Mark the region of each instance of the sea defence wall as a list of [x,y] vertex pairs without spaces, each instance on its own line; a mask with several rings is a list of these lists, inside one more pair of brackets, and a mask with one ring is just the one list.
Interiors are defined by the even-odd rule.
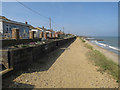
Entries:
[[41,41],[41,38],[36,38],[32,39],[18,39],[20,40],[12,39],[6,39],[0,40],[0,42],[2,42],[1,46],[2,45],[1,47],[0,45],[0,48],[8,47],[9,46],[21,44],[33,42],[37,41]]
[[61,46],[66,44],[69,43],[73,42],[76,38],[77,37],[73,37],[71,38],[64,39],[58,40],[54,40],[50,42],[47,42],[43,44],[35,46],[28,47],[22,48],[13,49],[4,51],[2,58],[4,60],[3,62],[5,61],[6,68],[13,68],[13,70],[19,70],[26,67],[33,62],[35,62],[47,54],[53,51]]

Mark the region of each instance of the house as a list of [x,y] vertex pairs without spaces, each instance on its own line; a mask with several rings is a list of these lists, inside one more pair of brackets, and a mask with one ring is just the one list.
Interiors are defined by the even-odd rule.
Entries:
[[44,33],[46,32],[47,36],[47,38],[52,37],[53,37],[53,35],[54,31],[50,29],[47,29],[43,27],[41,28],[42,27],[38,27],[36,28]]
[[59,32],[56,32],[56,37],[63,38],[65,37],[65,33],[61,31],[57,31]]
[[34,32],[34,38],[40,38],[40,32],[43,32],[41,30],[35,29],[30,30]]
[[14,21],[6,18],[7,17],[1,16],[0,17],[0,33],[2,34],[3,38],[11,38],[12,36],[12,28],[18,28],[19,30],[20,38],[29,38],[29,30],[33,29],[34,27],[28,24],[27,22],[23,23]]
[[49,32],[49,36],[50,38],[54,37],[55,31],[54,31],[51,29],[46,30]]

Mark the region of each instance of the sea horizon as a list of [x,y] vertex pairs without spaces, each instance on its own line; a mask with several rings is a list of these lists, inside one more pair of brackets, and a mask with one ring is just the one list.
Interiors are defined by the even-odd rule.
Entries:
[[119,43],[120,45],[119,39],[120,37],[116,36],[91,36],[92,38],[99,39],[103,39],[103,41],[92,40],[91,42],[103,48],[116,54],[120,55],[119,51],[120,53],[120,48]]

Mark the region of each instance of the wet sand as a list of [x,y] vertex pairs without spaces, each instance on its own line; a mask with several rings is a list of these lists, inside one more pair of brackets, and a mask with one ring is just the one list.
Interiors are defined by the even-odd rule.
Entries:
[[78,37],[70,46],[68,45],[65,46],[54,51],[48,55],[41,59],[44,61],[48,61],[44,63],[38,62],[34,63],[27,69],[17,73],[10,76],[5,80],[3,80],[4,84],[3,87],[16,88],[56,88],[113,88],[118,87],[118,85],[114,79],[109,75],[105,73],[103,74],[98,71],[97,72],[97,67],[93,65],[87,57],[86,54],[88,51],[89,50],[85,47],[84,46],[82,42]]

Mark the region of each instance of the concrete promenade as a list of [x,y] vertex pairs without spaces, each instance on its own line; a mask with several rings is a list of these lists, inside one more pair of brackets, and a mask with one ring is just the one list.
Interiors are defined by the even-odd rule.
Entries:
[[3,87],[16,88],[38,88],[113,88],[118,87],[118,85],[112,77],[111,77],[105,73],[103,74],[98,71],[97,72],[97,67],[92,64],[88,59],[86,55],[86,54],[88,51],[88,50],[83,44],[79,38],[77,38],[73,43],[69,45],[69,44],[54,51],[48,55],[41,59],[46,60],[48,61],[46,62],[37,62],[32,64],[28,69],[20,71],[15,74],[4,80],[3,81]]

